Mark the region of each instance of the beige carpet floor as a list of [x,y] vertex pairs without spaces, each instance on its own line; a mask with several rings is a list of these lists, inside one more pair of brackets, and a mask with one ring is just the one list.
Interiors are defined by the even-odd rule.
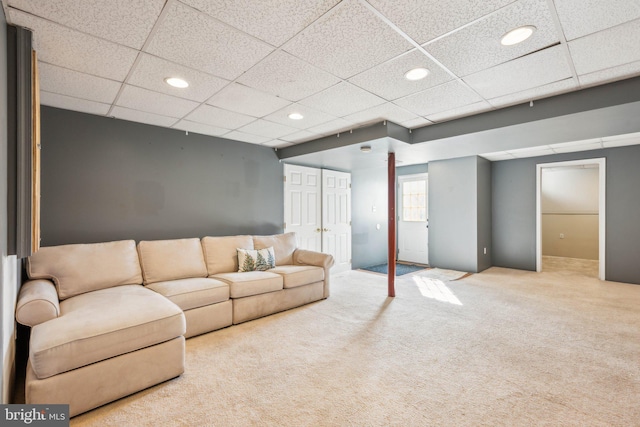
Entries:
[[574,274],[576,273],[596,278],[599,278],[599,260],[594,260],[582,259],[565,257],[561,257],[542,255],[542,271],[549,272],[563,272],[567,274]]
[[520,426],[640,426],[640,286],[601,281],[584,276],[493,268],[456,281],[444,282],[417,274],[396,280],[396,298],[386,298],[387,278],[354,270],[333,277],[331,297],[327,300],[187,340],[186,371],[182,376],[72,419],[71,426]]

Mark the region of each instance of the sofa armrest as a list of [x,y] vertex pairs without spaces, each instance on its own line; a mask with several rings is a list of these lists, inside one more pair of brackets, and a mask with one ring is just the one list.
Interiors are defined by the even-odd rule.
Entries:
[[299,265],[309,265],[321,267],[327,270],[331,268],[334,264],[334,259],[332,255],[327,254],[319,252],[306,250],[302,249],[296,249],[293,254],[294,264]]
[[16,307],[16,320],[21,324],[32,327],[39,324],[59,317],[60,313],[60,309],[58,295],[55,286],[51,281],[43,279],[37,279],[25,282],[22,286],[20,290]]

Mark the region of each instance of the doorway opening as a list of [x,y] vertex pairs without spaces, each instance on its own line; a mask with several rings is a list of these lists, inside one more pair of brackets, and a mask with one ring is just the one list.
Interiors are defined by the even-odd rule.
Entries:
[[398,250],[397,259],[399,263],[415,264],[428,266],[428,173],[420,173],[422,174],[402,175],[398,177],[397,213],[398,217]]
[[604,158],[542,164],[537,165],[536,218],[536,271],[572,271],[605,280],[605,185],[606,175]]

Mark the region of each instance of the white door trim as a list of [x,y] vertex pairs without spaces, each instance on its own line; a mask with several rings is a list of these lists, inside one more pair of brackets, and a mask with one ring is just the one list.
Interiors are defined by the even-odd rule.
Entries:
[[599,169],[599,280],[605,280],[605,266],[606,232],[606,193],[606,158],[595,158],[561,162],[537,164],[536,171],[536,272],[542,272],[542,226],[541,199],[542,169],[548,167],[576,166],[585,165],[597,164]]

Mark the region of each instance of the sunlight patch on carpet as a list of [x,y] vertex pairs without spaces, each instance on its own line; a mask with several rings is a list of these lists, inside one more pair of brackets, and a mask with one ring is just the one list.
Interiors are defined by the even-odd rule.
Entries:
[[470,274],[470,273],[453,270],[442,269],[438,268],[433,268],[417,273],[419,276],[433,279],[437,279],[443,281],[452,281],[460,279],[465,277]]
[[420,292],[424,297],[437,300],[437,301],[446,302],[456,305],[463,305],[451,290],[447,287],[443,281],[438,279],[414,275],[412,279]]

